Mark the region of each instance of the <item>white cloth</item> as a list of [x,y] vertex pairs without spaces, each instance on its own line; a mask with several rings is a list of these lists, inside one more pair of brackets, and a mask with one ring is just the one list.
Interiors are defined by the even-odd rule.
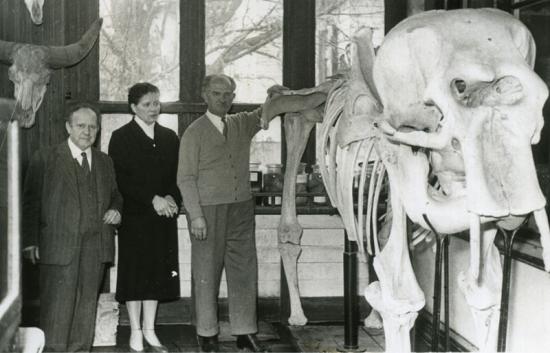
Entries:
[[224,124],[222,121],[222,118],[214,114],[207,110],[206,113],[206,115],[212,123],[218,130],[221,134],[223,134]]
[[144,122],[140,118],[136,117],[134,117],[134,119],[144,132],[150,139],[154,140],[154,129],[155,123],[153,123],[149,125]]
[[86,150],[82,151],[69,137],[68,142],[68,144],[72,155],[78,162],[82,167],[82,152],[85,152],[86,154],[90,169],[91,169],[92,165],[92,156],[91,149],[89,146]]

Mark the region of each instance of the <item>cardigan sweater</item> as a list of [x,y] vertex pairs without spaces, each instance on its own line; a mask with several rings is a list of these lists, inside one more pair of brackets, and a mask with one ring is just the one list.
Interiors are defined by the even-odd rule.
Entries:
[[249,172],[250,148],[251,140],[260,129],[259,122],[261,115],[261,107],[251,112],[243,112],[227,116],[227,140],[212,123],[206,115],[201,116],[188,127],[183,135],[180,147],[177,182],[182,193],[184,205],[191,221],[203,215],[201,206],[234,203],[251,199]]

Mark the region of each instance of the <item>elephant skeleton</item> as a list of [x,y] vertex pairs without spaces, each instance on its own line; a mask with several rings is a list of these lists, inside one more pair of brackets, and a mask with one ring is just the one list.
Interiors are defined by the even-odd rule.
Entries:
[[[296,270],[296,261],[300,251],[301,228],[295,214],[295,181],[297,167],[311,128],[319,121],[324,155],[320,159],[321,172],[331,202],[338,208],[349,237],[362,247],[364,233],[379,281],[370,284],[365,291],[366,299],[382,317],[388,351],[410,351],[409,331],[426,300],[415,278],[409,257],[406,231],[406,216],[422,227],[446,234],[470,230],[470,269],[460,274],[459,283],[473,314],[479,336],[477,344],[482,351],[495,351],[502,272],[498,251],[493,243],[497,228],[516,229],[531,212],[540,231],[545,269],[550,270],[550,229],[530,147],[538,142],[543,124],[542,107],[549,93],[546,85],[534,72],[535,45],[529,30],[510,14],[494,9],[465,9],[448,11],[430,11],[407,18],[389,32],[375,55],[371,30],[363,29],[354,38],[351,69],[345,78],[337,78],[311,89],[278,92],[263,106],[264,122],[274,115],[285,114],[285,130],[287,134],[287,161],[279,235],[279,245],[288,282],[291,302],[290,324],[305,324],[306,320],[299,299]],[[382,182],[386,174],[389,180],[391,208],[389,239],[383,248],[378,242],[376,217]],[[361,161],[360,191],[368,183],[367,210],[363,210],[363,192],[359,192],[358,213],[354,214],[352,190],[354,171]],[[373,165],[371,174],[367,175],[369,161]]]

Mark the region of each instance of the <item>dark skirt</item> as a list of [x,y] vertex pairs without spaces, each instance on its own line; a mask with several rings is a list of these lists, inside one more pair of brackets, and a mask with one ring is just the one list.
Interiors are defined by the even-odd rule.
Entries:
[[118,255],[117,278],[116,299],[120,302],[130,301],[149,300],[167,301],[176,299],[180,297],[180,278],[178,260],[177,217],[169,218],[150,215],[123,215],[123,220],[118,233]]

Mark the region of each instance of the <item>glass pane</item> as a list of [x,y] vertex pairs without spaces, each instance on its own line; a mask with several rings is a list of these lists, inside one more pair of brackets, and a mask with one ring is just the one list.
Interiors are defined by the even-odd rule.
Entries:
[[281,163],[281,143],[282,139],[281,128],[281,121],[279,117],[277,117],[271,121],[269,129],[258,132],[252,141],[250,152],[250,163],[262,163],[263,167],[268,164],[276,164]]
[[[237,84],[235,102],[256,103],[263,103],[266,97],[266,90],[273,85],[282,83],[282,0],[205,0],[206,14],[205,28],[206,46],[205,50],[206,74],[224,73],[233,77]],[[255,137],[251,146],[251,162],[272,163],[281,163],[281,120],[277,118],[271,122],[269,130],[259,132]]]
[[161,101],[174,101],[178,99],[179,93],[179,0],[152,1],[148,0],[100,0],[100,15],[104,20],[100,38],[100,99],[105,100],[126,101],[128,88],[138,82],[148,81],[158,86],[161,92]]
[[[373,27],[373,44],[375,48],[381,44],[384,34],[384,0],[316,0],[316,80],[317,84],[324,82],[327,78],[349,68],[349,59],[346,54],[346,50],[355,32],[362,27]],[[316,155],[318,159],[322,154],[319,133],[320,129],[316,129]]]
[[206,40],[205,57],[207,74],[224,73],[233,77],[237,81],[236,102],[257,103],[264,103],[267,88],[282,81],[282,0],[205,0],[205,36]]
[[338,73],[339,70],[345,70],[349,64],[349,60],[346,56],[346,48],[350,43],[352,37],[357,30],[362,27],[369,27],[373,28],[373,43],[375,47],[379,46],[384,36],[384,0],[316,0],[316,83],[324,82],[326,78]]
[[[128,114],[102,114],[101,126],[100,141],[100,147],[101,151],[107,153],[110,139],[113,132],[127,123],[132,119],[132,115]],[[174,114],[161,114],[158,119],[158,123],[163,126],[172,129],[177,135],[178,131],[178,116]]]

